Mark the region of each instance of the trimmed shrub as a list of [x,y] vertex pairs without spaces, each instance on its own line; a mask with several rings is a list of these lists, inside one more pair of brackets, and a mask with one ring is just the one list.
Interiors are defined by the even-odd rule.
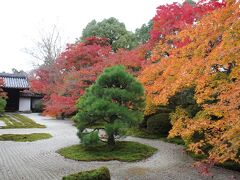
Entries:
[[0,114],[3,114],[5,112],[5,108],[7,103],[5,99],[1,98],[0,99]]
[[174,110],[172,109],[171,109],[166,106],[159,106],[157,109],[156,113],[149,115],[144,117],[143,121],[139,124],[139,128],[142,129],[147,129],[147,122],[149,118],[155,115],[160,114],[168,114],[172,112]]
[[73,174],[66,176],[63,177],[62,180],[108,180],[112,179],[110,177],[110,173],[108,169],[109,168],[103,167],[93,170],[87,171],[85,171],[74,174]]
[[172,127],[170,122],[169,115],[168,113],[159,113],[161,114],[157,114],[152,116],[148,118],[147,123],[147,131],[150,133],[158,133],[167,134],[171,128]]
[[42,101],[41,100],[37,102],[33,108],[33,112],[43,112],[43,110],[44,106]]

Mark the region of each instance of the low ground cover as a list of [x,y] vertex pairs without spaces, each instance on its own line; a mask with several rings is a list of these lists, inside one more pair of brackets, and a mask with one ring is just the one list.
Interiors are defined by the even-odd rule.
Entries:
[[167,135],[160,133],[162,132],[156,133],[151,133],[144,129],[134,128],[130,128],[126,130],[125,135],[137,137],[149,139],[157,139],[162,140],[162,141],[171,143],[180,145],[184,145],[184,141],[180,138],[178,137],[170,138],[172,139],[167,138]]
[[108,148],[110,147],[105,144],[101,144],[92,146],[91,147],[85,146],[81,144],[63,148],[58,151],[58,153],[66,158],[82,161],[105,161],[116,160],[129,162],[138,161],[145,159],[153,155],[157,150],[156,148],[146,145],[135,142],[125,141],[118,141],[120,142],[116,142],[116,145],[112,148]]
[[2,116],[0,116],[0,121],[2,121],[7,125],[5,126],[0,126],[1,129],[20,128],[44,128],[47,126],[39,124],[35,122],[31,119],[25,116],[18,114],[5,114]]
[[100,168],[88,171],[85,171],[73,174],[66,176],[63,177],[62,180],[81,180],[79,179],[84,180],[108,180],[112,179],[110,177],[110,173],[108,169],[109,168],[103,167]]
[[6,134],[0,135],[0,141],[9,141],[26,142],[30,142],[39,140],[43,139],[47,139],[53,137],[50,134],[46,133],[34,133],[32,134]]

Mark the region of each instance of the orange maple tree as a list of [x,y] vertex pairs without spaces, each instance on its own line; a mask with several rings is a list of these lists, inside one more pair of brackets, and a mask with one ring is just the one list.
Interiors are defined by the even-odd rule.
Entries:
[[[166,36],[165,42],[161,41],[153,48],[152,60],[153,64],[146,68],[139,77],[140,81],[144,84],[147,97],[147,107],[145,113],[147,115],[155,113],[160,105],[168,105],[169,99],[179,92],[188,87],[195,87],[194,97],[196,101],[202,109],[192,118],[181,107],[177,107],[171,117],[174,118],[173,127],[169,134],[169,138],[177,136],[182,137],[187,145],[189,150],[197,154],[207,155],[208,159],[219,164],[230,160],[240,164],[240,23],[239,19],[240,15],[240,1],[226,1],[227,5],[203,17],[203,19],[194,26],[190,25],[178,34]],[[171,42],[183,42],[183,45],[177,46]]]

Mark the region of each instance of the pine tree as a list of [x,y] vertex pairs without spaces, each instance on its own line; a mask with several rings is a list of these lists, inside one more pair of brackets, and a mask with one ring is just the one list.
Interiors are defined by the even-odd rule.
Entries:
[[94,138],[95,140],[90,142],[96,142],[96,129],[90,133],[85,132],[86,127],[93,124],[97,122],[104,122],[105,124],[104,129],[108,137],[107,142],[109,146],[115,146],[115,136],[119,134],[124,127],[128,127],[133,125],[143,120],[143,112],[145,104],[144,97],[144,90],[142,86],[133,76],[126,72],[123,66],[115,66],[110,68],[105,69],[102,75],[100,75],[95,84],[88,88],[83,96],[79,100],[77,105],[78,109],[78,112],[75,118],[78,124],[79,133],[78,134],[83,143],[88,139]]

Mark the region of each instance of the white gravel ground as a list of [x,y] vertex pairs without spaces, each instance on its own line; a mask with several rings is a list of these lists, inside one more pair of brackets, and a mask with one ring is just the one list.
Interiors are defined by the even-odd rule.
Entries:
[[106,166],[110,169],[112,180],[131,180],[129,179],[137,180],[205,180],[209,179],[220,180],[229,180],[236,179],[240,180],[240,173],[216,167],[211,170],[214,175],[213,177],[205,177],[200,175],[195,168],[192,167],[193,161],[190,157],[186,155],[181,146],[167,143],[157,140],[150,140],[139,138],[129,137],[125,139],[150,145],[158,149],[157,153],[148,159],[138,162],[131,163],[115,161],[101,162],[85,162],[66,159],[55,152],[60,148],[79,143],[79,139],[76,135],[77,131],[70,121],[66,120],[54,120],[47,117],[43,117],[36,114],[27,114],[26,116],[30,117],[40,124],[44,124],[48,127],[44,129],[0,129],[0,134],[15,133],[15,134],[28,133],[40,133],[44,132],[52,134],[54,138],[32,142],[0,142],[0,180],[49,180],[60,179],[65,175],[85,170],[93,169],[102,166]]

